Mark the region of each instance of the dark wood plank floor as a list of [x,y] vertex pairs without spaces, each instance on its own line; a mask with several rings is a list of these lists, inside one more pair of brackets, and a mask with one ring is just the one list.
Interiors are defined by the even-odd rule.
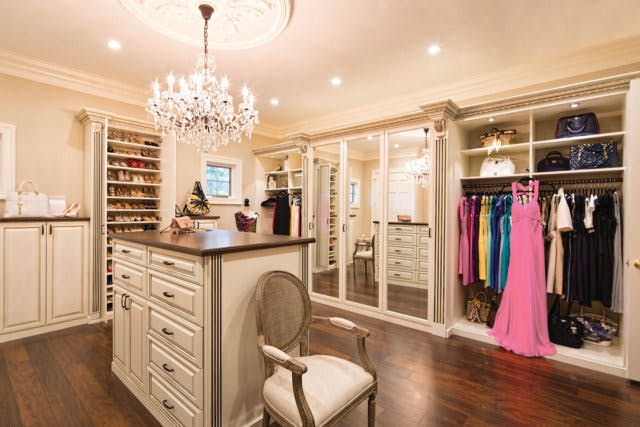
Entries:
[[[640,426],[640,387],[631,385],[623,379],[545,359],[528,359],[489,345],[457,337],[446,339],[314,303],[314,314],[346,317],[371,330],[367,348],[378,371],[380,385],[377,412],[377,426],[455,426],[523,425]],[[156,422],[110,371],[111,351],[111,328],[107,323],[80,327],[0,345],[0,426],[156,426]],[[314,326],[311,335],[311,352],[329,354],[357,361],[357,351],[351,335],[327,326]],[[366,408],[363,404],[341,422],[340,426],[366,426]]]

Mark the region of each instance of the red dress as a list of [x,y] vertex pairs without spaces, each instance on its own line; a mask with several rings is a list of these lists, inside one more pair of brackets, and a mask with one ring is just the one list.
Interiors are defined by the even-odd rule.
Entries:
[[[503,348],[528,357],[551,355],[555,353],[557,348],[549,341],[546,305],[545,264],[540,209],[538,205],[538,181],[533,181],[525,188],[519,183],[512,183],[513,202],[511,219],[512,223],[510,244],[511,249],[506,287],[496,317],[493,329],[488,332]],[[528,191],[533,187],[533,197],[529,203],[524,206],[517,198],[518,189]]]

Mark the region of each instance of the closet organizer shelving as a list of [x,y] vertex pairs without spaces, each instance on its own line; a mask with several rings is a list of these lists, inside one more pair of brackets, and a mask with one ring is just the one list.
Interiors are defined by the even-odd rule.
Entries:
[[87,178],[85,191],[86,211],[90,213],[92,224],[94,293],[100,296],[99,300],[93,301],[94,316],[109,320],[113,314],[113,245],[110,237],[112,233],[159,229],[164,218],[171,218],[173,204],[169,189],[165,188],[165,176],[171,168],[172,159],[164,153],[166,140],[149,123],[87,108],[78,113],[78,117],[85,127],[85,157]]
[[[558,99],[551,103],[532,105],[508,111],[485,111],[480,115],[470,116],[454,121],[452,153],[454,160],[458,165],[459,195],[472,188],[493,188],[496,192],[504,185],[528,176],[544,183],[553,183],[557,188],[569,183],[568,189],[587,182],[598,182],[615,187],[622,196],[622,203],[624,207],[623,185],[629,162],[624,155],[625,140],[627,136],[626,105],[627,92],[617,92],[609,94],[600,94],[590,97]],[[574,170],[555,172],[541,172],[536,170],[536,164],[551,151],[559,151],[568,158],[569,146],[587,143],[611,142],[617,142],[621,163],[619,167],[588,170]],[[625,352],[628,346],[625,340],[629,335],[624,313],[620,317],[620,331],[610,347],[603,347],[585,343],[580,350],[557,345],[557,354],[550,358],[618,375],[624,376],[626,368]],[[509,156],[516,166],[514,175],[494,177],[480,177],[480,167],[488,152],[487,148],[480,147],[480,135],[493,127],[501,129],[516,129],[515,141],[510,145],[503,146],[495,156]],[[472,323],[465,318],[465,304],[470,290],[458,283],[453,291],[455,309],[451,333],[494,344],[495,340],[487,334],[488,327],[484,324]],[[557,139],[554,135],[558,118],[585,112],[595,112],[600,126],[600,134]],[[578,103],[580,108],[570,109],[571,103]],[[630,217],[626,213],[622,224]],[[574,311],[580,307],[574,303]]]

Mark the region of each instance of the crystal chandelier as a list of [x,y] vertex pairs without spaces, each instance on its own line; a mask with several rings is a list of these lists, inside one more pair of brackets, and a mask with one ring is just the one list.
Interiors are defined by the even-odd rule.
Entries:
[[167,77],[167,89],[162,91],[157,80],[153,83],[153,97],[148,99],[147,110],[154,120],[156,129],[161,129],[163,134],[169,133],[174,135],[179,142],[193,145],[202,152],[216,151],[220,146],[226,146],[230,141],[240,142],[243,135],[250,138],[255,125],[259,123],[258,111],[254,109],[254,96],[244,84],[242,92],[243,100],[235,111],[233,97],[228,93],[229,81],[226,76],[218,80],[214,75],[215,67],[214,61],[208,57],[208,23],[214,10],[210,5],[203,4],[198,7],[204,19],[204,53],[199,56],[194,72],[186,79],[180,75],[178,82],[178,87],[174,88],[177,79],[170,73]]
[[405,168],[405,173],[412,182],[420,185],[424,188],[428,187],[430,179],[431,166],[430,151],[428,145],[428,136],[429,128],[424,128],[425,136],[424,147],[421,149],[416,158],[408,162]]

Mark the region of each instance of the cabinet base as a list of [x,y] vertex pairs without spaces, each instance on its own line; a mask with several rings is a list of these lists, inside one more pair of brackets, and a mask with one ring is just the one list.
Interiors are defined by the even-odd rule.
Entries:
[[90,318],[86,317],[77,319],[33,328],[4,334],[0,334],[0,343],[2,343],[14,340],[47,333],[56,331],[76,326],[87,324],[90,322]]

